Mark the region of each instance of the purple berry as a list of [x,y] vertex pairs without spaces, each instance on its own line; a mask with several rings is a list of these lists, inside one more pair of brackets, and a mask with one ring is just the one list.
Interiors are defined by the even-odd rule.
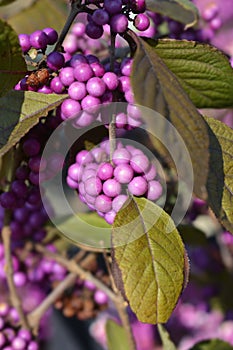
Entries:
[[100,99],[98,97],[90,96],[92,95],[89,95],[85,96],[81,102],[81,106],[84,111],[86,109],[94,112],[95,110],[96,109],[92,107],[94,107],[100,105],[101,103]]
[[114,197],[118,196],[121,192],[121,186],[119,182],[115,179],[107,179],[103,184],[103,190],[104,194],[108,196],[109,197]]
[[109,163],[102,163],[99,167],[97,172],[97,176],[102,180],[106,180],[111,178],[113,174],[114,169],[112,165]]
[[96,10],[95,10],[92,16],[92,19],[96,24],[101,26],[107,24],[109,21],[109,16],[108,12],[102,9],[98,9]]
[[116,212],[118,212],[123,206],[126,201],[127,201],[128,197],[127,195],[121,194],[117,196],[113,199],[112,204],[112,209]]
[[115,90],[117,88],[118,84],[118,78],[116,74],[112,72],[106,72],[103,77],[103,80],[105,84],[109,90]]
[[121,71],[122,75],[129,76],[130,76],[132,68],[133,60],[130,58],[124,58],[121,64]]
[[31,341],[28,345],[27,350],[39,350],[39,346],[38,345],[35,341]]
[[23,150],[26,155],[30,157],[33,156],[37,155],[39,152],[41,147],[40,142],[33,138],[28,138],[23,144]]
[[88,36],[93,39],[97,39],[101,38],[101,37],[103,34],[103,27],[98,25],[93,22],[91,22],[86,25],[86,32],[87,36]]
[[85,33],[85,24],[81,22],[78,22],[74,24],[72,28],[72,33],[76,35],[76,37],[82,37]]
[[30,35],[30,42],[31,46],[37,49],[42,49],[42,50],[46,49],[48,42],[48,37],[43,31],[39,30],[38,30],[34,32]]
[[134,177],[130,183],[128,185],[128,189],[130,193],[136,196],[142,196],[147,191],[148,187],[147,181],[141,176],[136,176],[138,177]]
[[91,196],[96,196],[100,194],[102,190],[102,184],[100,179],[98,178],[100,177],[94,176],[96,177],[91,177],[86,180],[84,184],[86,193],[90,195]]
[[68,176],[67,175],[66,181],[68,186],[73,189],[78,189],[79,185],[78,186],[78,182],[74,181],[73,179]]
[[81,179],[81,177],[83,170],[80,164],[76,163],[74,164],[73,164],[69,167],[68,172],[68,176],[73,180],[77,182]]
[[74,77],[80,82],[85,82],[89,80],[93,75],[93,72],[89,64],[85,63],[81,63],[75,67],[74,70]]
[[62,94],[64,92],[65,88],[65,87],[62,83],[59,77],[56,77],[51,80],[50,85],[51,90],[57,94]]
[[30,37],[28,34],[19,34],[18,39],[19,37],[19,43],[23,52],[28,52],[30,49],[31,48]]
[[16,337],[12,342],[12,346],[14,350],[25,350],[26,346],[26,341],[20,337]]
[[114,170],[114,176],[119,183],[126,184],[130,182],[133,178],[134,174],[134,172],[132,168],[129,164],[118,164]]
[[18,332],[18,336],[27,341],[27,342],[31,340],[32,336],[30,331],[27,329],[20,329]]
[[43,31],[47,36],[48,40],[48,44],[51,45],[55,44],[58,38],[58,33],[52,28],[48,28],[50,27],[43,29]]
[[98,97],[102,96],[104,94],[106,87],[105,83],[104,82],[101,78],[97,77],[92,77],[94,78],[89,79],[87,83],[86,88],[88,92],[91,96]]
[[133,170],[138,173],[144,173],[149,169],[150,163],[147,157],[148,156],[137,154],[131,157],[130,164]]
[[81,109],[80,103],[79,102],[69,98],[62,102],[61,109],[62,115],[62,119],[72,118],[73,117],[79,113]]
[[79,152],[76,156],[76,161],[78,164],[85,165],[92,162],[93,160],[93,156],[90,151],[85,150],[83,150]]
[[117,14],[113,16],[112,15],[110,22],[111,29],[116,33],[123,33],[127,30],[128,26],[128,18],[123,14]]
[[121,12],[122,4],[122,0],[113,0],[115,1],[109,0],[104,0],[104,7],[107,12],[111,15],[116,14]]
[[9,191],[10,192],[5,192],[0,195],[0,203],[2,207],[6,209],[10,209],[14,207],[15,206],[16,198],[15,194],[13,192]]
[[79,43],[77,37],[72,33],[68,33],[63,43],[63,46],[66,53],[73,54],[77,51],[79,47]]
[[108,296],[103,291],[99,290],[97,290],[94,294],[94,300],[97,304],[102,305],[107,303],[108,301]]
[[95,204],[95,209],[98,211],[105,213],[109,212],[112,208],[112,202],[111,198],[103,194],[100,194],[100,195],[96,197]]
[[119,89],[121,92],[125,92],[129,90],[130,88],[130,78],[127,76],[121,76],[119,79]]
[[16,287],[21,287],[25,285],[27,280],[27,278],[25,274],[26,273],[24,273],[20,271],[16,272],[15,272],[13,276],[14,284],[15,282]]
[[143,31],[147,30],[148,29],[150,25],[150,21],[148,16],[146,14],[142,13],[138,14],[134,19],[134,25],[138,30]]
[[134,12],[142,13],[143,12],[146,10],[146,4],[145,0],[133,0],[132,3],[132,8]]
[[73,83],[75,78],[74,77],[74,71],[73,67],[64,67],[66,68],[62,68],[59,73],[59,77],[61,82],[64,86],[69,86]]
[[77,100],[81,100],[85,97],[87,93],[86,86],[84,83],[80,82],[74,82],[69,86],[68,91],[68,93],[71,99]]
[[90,63],[90,67],[91,67],[93,72],[96,77],[103,77],[104,73],[105,75],[105,70],[102,64],[98,62],[92,62],[94,63]]
[[87,65],[88,61],[87,59],[84,55],[80,54],[76,54],[74,55],[73,55],[69,63],[72,68],[74,68],[80,64],[82,63],[86,63]]
[[120,148],[122,149],[116,149],[113,153],[112,162],[116,165],[122,164],[129,163],[131,158],[131,154],[124,148]]
[[64,65],[65,61],[64,56],[59,52],[55,51],[51,53],[47,56],[47,65],[51,70],[55,71],[61,69]]
[[158,199],[162,194],[163,189],[162,188],[161,184],[157,181],[155,180],[153,180],[148,182],[148,188],[147,197],[148,199],[153,201]]

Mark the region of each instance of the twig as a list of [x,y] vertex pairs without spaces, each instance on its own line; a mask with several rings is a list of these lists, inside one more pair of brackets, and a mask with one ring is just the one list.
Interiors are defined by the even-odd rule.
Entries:
[[[125,302],[119,291],[116,294],[111,290],[103,283],[100,281],[89,272],[79,265],[78,266],[74,260],[69,260],[57,254],[49,252],[44,246],[36,243],[35,248],[38,252],[43,253],[47,257],[52,259],[56,261],[67,268],[67,270],[78,275],[82,279],[91,281],[96,287],[104,292],[115,305],[122,323],[123,328],[126,330],[128,340],[129,348],[131,350],[136,350],[134,339],[132,333],[130,324],[125,306]],[[85,260],[81,262],[83,266],[85,261],[86,261],[85,265],[87,265],[88,259],[93,258],[93,254],[89,254]]]
[[29,329],[29,326],[27,318],[23,310],[21,301],[17,292],[16,286],[15,286],[13,278],[13,274],[14,274],[12,261],[11,256],[11,231],[9,226],[4,226],[2,230],[2,237],[4,246],[5,266],[7,281],[10,293],[10,298],[13,306],[14,306],[18,313],[22,327],[28,329]]
[[114,292],[117,293],[118,291],[118,290],[115,284],[111,270],[110,261],[110,257],[108,256],[106,251],[102,253],[104,254],[103,255],[105,262],[106,267],[110,278],[111,286]]
[[37,335],[38,331],[39,324],[41,319],[44,314],[54,303],[66,289],[74,285],[75,281],[77,278],[77,274],[75,273],[69,273],[64,279],[63,281],[59,283],[55,289],[45,298],[39,306],[28,315],[28,321],[32,330],[33,330],[34,335]]

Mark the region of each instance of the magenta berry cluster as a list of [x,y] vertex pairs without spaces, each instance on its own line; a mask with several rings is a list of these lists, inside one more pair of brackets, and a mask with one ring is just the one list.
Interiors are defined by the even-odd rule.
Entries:
[[3,350],[10,350],[14,349],[15,350],[39,350],[39,344],[33,337],[31,333],[28,329],[18,329],[9,325],[9,319],[8,315],[12,310],[7,303],[0,303],[0,348]]
[[112,160],[110,163],[109,156],[110,152],[109,145],[109,141],[103,141],[101,144],[90,151],[84,150],[80,151],[76,156],[76,162],[70,166],[68,170],[67,183],[70,187],[77,190],[82,201],[87,204],[90,209],[95,211],[111,225],[114,221],[116,214],[127,200],[128,196],[127,191],[131,194],[137,196],[143,196],[150,200],[155,201],[162,195],[162,187],[160,183],[156,178],[157,173],[155,165],[151,163],[146,155],[140,150],[131,145],[124,146],[119,140],[117,146],[112,156]]

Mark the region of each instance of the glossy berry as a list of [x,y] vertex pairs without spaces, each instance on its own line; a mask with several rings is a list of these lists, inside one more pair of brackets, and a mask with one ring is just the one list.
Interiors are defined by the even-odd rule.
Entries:
[[136,196],[141,196],[145,194],[147,190],[148,186],[147,181],[141,176],[136,176],[138,177],[134,177],[128,185],[128,190],[129,188],[130,193]]
[[65,61],[64,56],[59,52],[55,51],[51,53],[47,56],[47,65],[51,70],[55,71],[61,69],[64,65]]
[[90,38],[95,39],[99,39],[103,34],[103,27],[94,23],[95,22],[91,22],[86,25],[86,33]]
[[143,31],[147,30],[148,29],[150,25],[150,21],[148,16],[146,14],[142,13],[141,13],[137,15],[134,20],[134,25],[138,30]]
[[111,29],[116,33],[123,33],[127,30],[128,26],[128,21],[127,17],[123,14],[117,14],[113,16],[112,15],[110,22]]
[[106,86],[104,82],[101,78],[97,77],[92,77],[94,78],[89,79],[86,86],[87,91],[90,95],[95,97],[99,97],[103,95],[106,89]]
[[47,40],[49,45],[51,45],[55,44],[58,38],[58,33],[53,28],[47,27],[49,28],[44,28],[43,31],[47,36]]
[[92,19],[96,24],[101,26],[107,24],[109,21],[109,13],[106,11],[102,9],[98,9],[96,10],[95,10],[92,16]]
[[27,52],[29,51],[31,47],[30,36],[27,34],[19,34],[18,39],[19,37],[19,43],[23,52]]
[[30,35],[30,42],[31,46],[37,49],[42,49],[42,50],[46,49],[47,45],[49,40],[48,41],[48,37],[42,30],[38,30],[34,32]]
[[111,15],[116,14],[121,12],[122,5],[122,1],[120,0],[113,0],[115,1],[109,0],[104,0],[104,7],[107,12]]

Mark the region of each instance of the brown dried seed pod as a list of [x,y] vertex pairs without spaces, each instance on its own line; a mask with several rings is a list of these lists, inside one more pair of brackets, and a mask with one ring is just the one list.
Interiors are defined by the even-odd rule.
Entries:
[[44,68],[42,68],[37,71],[31,72],[26,81],[26,84],[32,87],[38,87],[44,85],[45,85],[48,83],[50,75],[48,69]]

